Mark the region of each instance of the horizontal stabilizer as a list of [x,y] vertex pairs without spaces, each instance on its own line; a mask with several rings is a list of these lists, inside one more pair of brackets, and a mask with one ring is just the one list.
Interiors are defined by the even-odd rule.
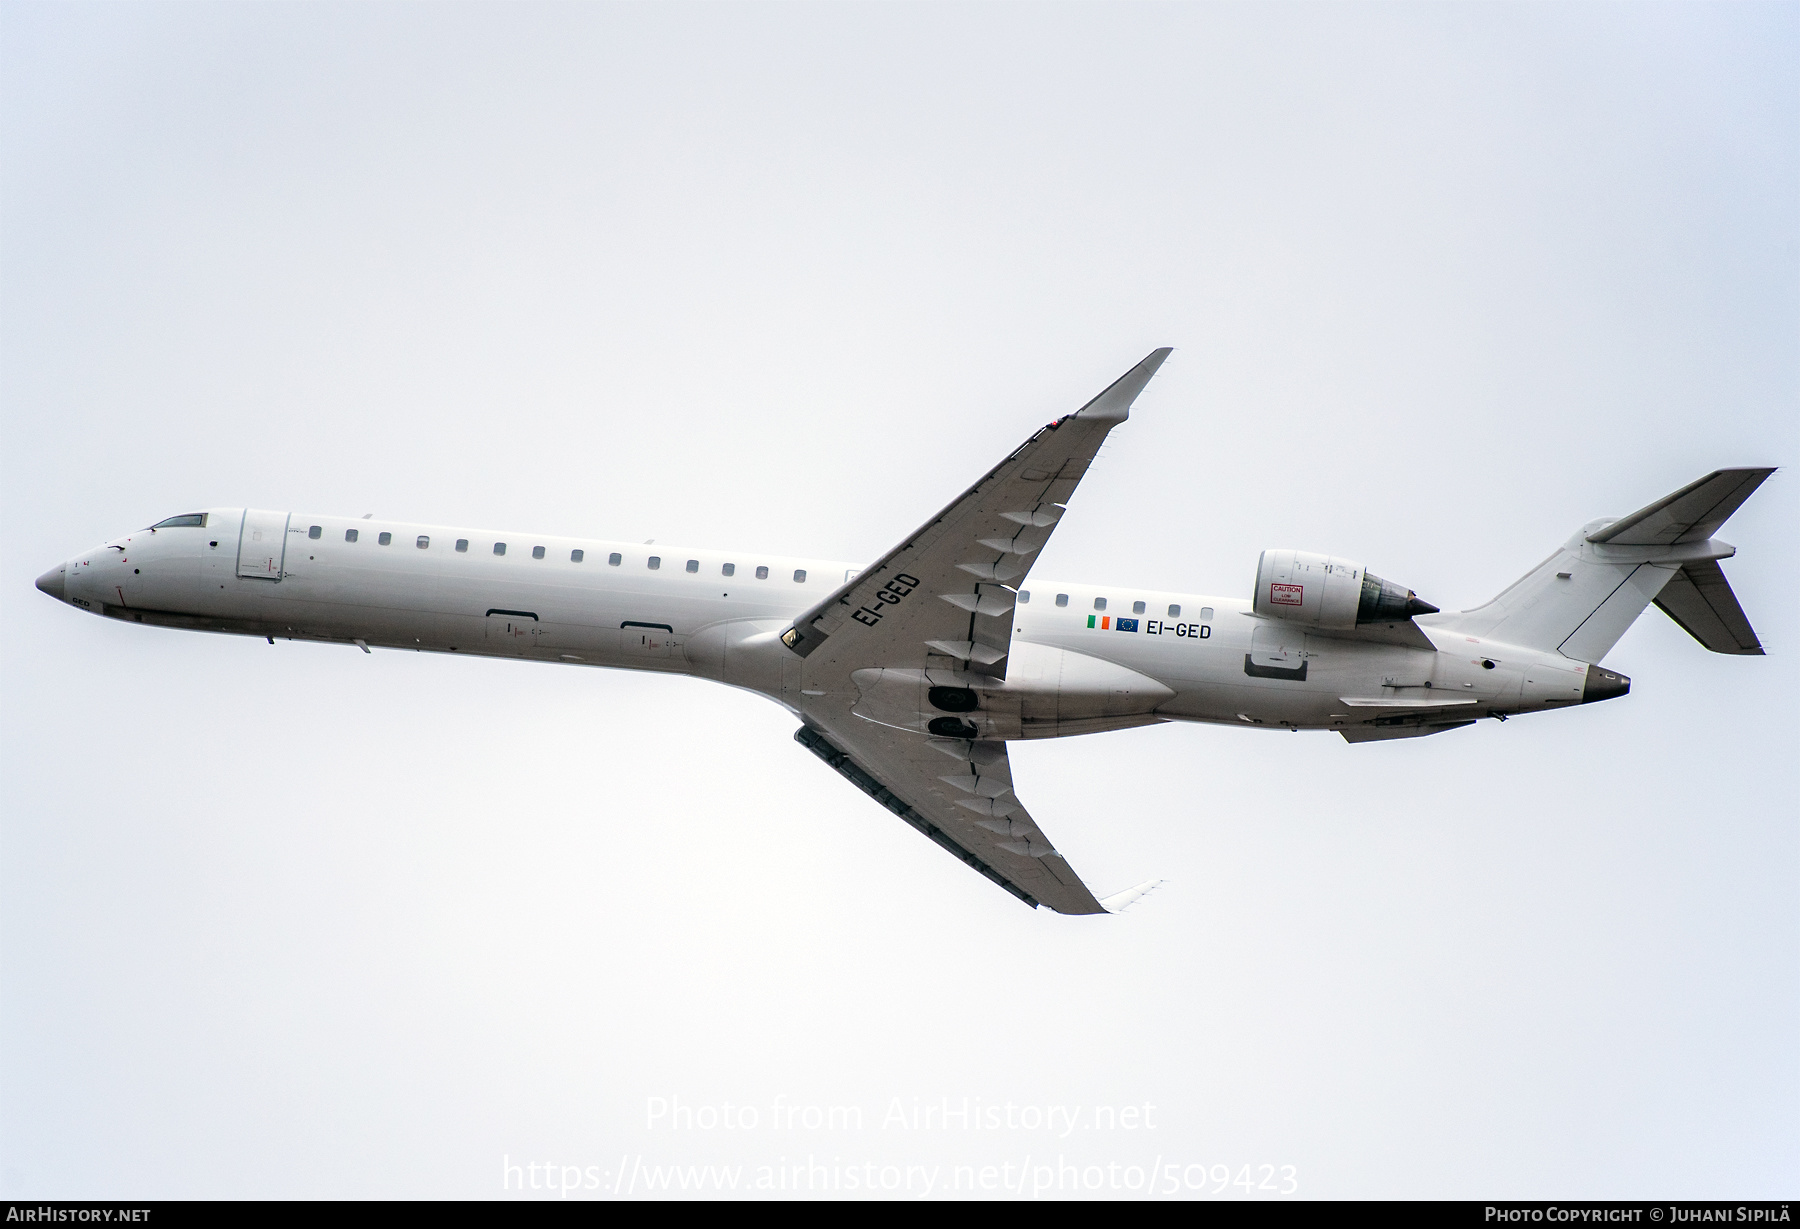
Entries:
[[1165,880],[1157,879],[1142,883],[1133,887],[1100,899],[1099,903],[1110,913],[1115,914],[1123,913],[1139,901],[1164,884]]
[[1775,469],[1771,467],[1725,469],[1713,472],[1654,503],[1591,534],[1587,541],[1620,545],[1668,545],[1705,540],[1711,537]]
[[1686,563],[1657,596],[1655,604],[1705,647],[1714,652],[1737,655],[1763,655],[1764,651],[1718,562],[1708,560]]

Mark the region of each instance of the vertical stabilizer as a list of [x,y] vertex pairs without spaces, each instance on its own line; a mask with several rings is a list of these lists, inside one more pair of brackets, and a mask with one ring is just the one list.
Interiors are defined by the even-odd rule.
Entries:
[[1557,651],[1573,660],[1599,662],[1652,601],[1714,652],[1760,654],[1761,647],[1716,562],[1735,553],[1735,548],[1710,537],[1774,470],[1770,467],[1718,470],[1625,518],[1590,522],[1548,559],[1484,606],[1454,615],[1424,616],[1418,622],[1532,648]]

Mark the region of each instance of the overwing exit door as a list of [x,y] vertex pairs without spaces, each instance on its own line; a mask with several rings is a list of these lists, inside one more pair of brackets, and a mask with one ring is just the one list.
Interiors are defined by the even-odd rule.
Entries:
[[536,651],[543,642],[544,629],[538,615],[533,612],[494,608],[488,610],[486,616],[485,641],[490,649],[500,652],[524,655]]
[[627,657],[663,659],[679,656],[683,642],[668,624],[626,621],[620,625],[620,646],[622,654]]
[[238,577],[266,579],[279,582],[283,573],[289,513],[246,509],[241,523],[237,570]]

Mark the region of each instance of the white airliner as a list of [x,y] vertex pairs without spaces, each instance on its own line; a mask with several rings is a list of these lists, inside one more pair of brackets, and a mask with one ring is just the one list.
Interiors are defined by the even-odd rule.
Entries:
[[54,567],[35,582],[46,594],[99,615],[159,626],[279,638],[691,674],[754,691],[781,703],[802,722],[795,738],[895,815],[1022,901],[1072,915],[1117,911],[1153,884],[1097,900],[1016,795],[1006,742],[1092,733],[1174,720],[1337,732],[1352,743],[1417,736],[1626,694],[1630,680],[1597,664],[1652,600],[1710,651],[1759,655],[1763,650],[1717,563],[1736,551],[1711,536],[1773,470],[1720,469],[1623,519],[1595,519],[1487,605],[1450,615],[1348,560],[1289,549],[1263,552],[1249,599],[1053,581],[1028,575],[1094,456],[1170,352],[1159,348],[1077,412],[1047,425],[885,555],[869,564],[239,508],[214,508],[171,517]]

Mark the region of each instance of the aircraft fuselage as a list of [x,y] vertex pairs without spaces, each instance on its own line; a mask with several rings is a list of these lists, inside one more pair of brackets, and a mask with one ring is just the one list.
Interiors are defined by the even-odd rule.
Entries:
[[[794,619],[855,573],[855,565],[837,561],[221,507],[205,512],[203,524],[138,531],[74,558],[39,585],[92,613],[160,626],[298,640],[690,674],[753,690],[797,709],[808,692],[802,661],[778,640]],[[1556,653],[1492,642],[1418,621],[1421,644],[1373,643],[1258,617],[1247,599],[1033,578],[1018,594],[1011,659],[1004,681],[955,670],[858,670],[855,713],[882,724],[940,734],[933,721],[974,722],[985,739],[1053,737],[1176,720],[1282,729],[1359,730],[1364,738],[1415,734],[1426,712],[1435,723],[1507,716],[1622,694],[1620,677]]]

